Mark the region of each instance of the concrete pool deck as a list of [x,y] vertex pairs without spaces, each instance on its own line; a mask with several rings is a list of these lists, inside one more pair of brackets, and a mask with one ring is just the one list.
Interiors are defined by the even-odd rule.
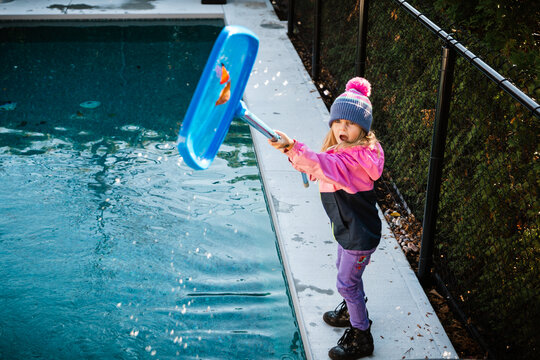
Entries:
[[[294,48],[288,39],[286,22],[279,21],[268,0],[229,0],[227,5],[201,5],[200,0],[88,0],[84,1],[60,0],[5,0],[0,2],[0,20],[30,20],[94,18],[106,19],[113,18],[149,19],[180,18],[223,18],[227,24],[242,25],[254,31],[260,38],[259,54],[245,93],[245,98],[250,110],[274,128],[279,129],[317,149],[328,129],[328,112]],[[253,139],[263,183],[275,229],[306,353],[307,359],[327,359],[328,349],[335,345],[343,331],[326,325],[322,320],[322,314],[342,301],[335,288],[336,269],[334,264],[336,249],[328,219],[320,203],[317,185],[313,182],[307,190],[303,187],[300,174],[291,167],[285,156],[271,148],[261,134],[253,132]],[[383,239],[364,275],[365,289],[369,298],[368,307],[373,324],[372,331],[375,342],[375,352],[369,359],[426,359],[459,358],[417,279],[381,213],[383,224]]]

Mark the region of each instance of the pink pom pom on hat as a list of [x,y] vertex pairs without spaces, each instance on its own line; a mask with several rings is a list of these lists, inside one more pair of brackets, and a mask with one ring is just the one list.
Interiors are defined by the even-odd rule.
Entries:
[[345,92],[337,97],[331,107],[330,114],[329,126],[331,126],[332,122],[339,119],[344,119],[355,123],[362,127],[366,132],[370,131],[372,120],[372,106],[368,97],[371,95],[371,84],[364,78],[356,77],[347,81]]
[[359,77],[356,77],[349,80],[346,85],[346,91],[351,91],[349,90],[353,89],[358,91],[365,96],[369,97],[371,94],[371,85],[367,79]]

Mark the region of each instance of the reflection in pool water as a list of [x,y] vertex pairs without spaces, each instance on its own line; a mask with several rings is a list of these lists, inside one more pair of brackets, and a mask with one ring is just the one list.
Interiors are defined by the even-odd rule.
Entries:
[[[0,96],[18,104],[14,110],[0,112],[0,277],[0,358],[195,358],[208,359],[305,358],[287,291],[247,126],[235,121],[210,170],[196,173],[183,164],[174,143],[181,118],[205,62],[188,69],[194,56],[204,60],[220,27],[191,25],[175,27],[124,27],[71,28],[69,37],[61,27],[10,30],[0,29],[0,52],[7,55],[0,58]],[[150,42],[151,33],[159,38]],[[181,40],[188,34],[190,41]]]

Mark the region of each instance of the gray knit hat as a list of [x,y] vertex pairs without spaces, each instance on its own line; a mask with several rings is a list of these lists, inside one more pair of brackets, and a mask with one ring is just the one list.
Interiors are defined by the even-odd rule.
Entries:
[[367,132],[370,131],[372,120],[372,106],[368,97],[371,93],[371,84],[365,79],[360,77],[356,77],[348,81],[345,92],[337,97],[330,109],[330,115],[329,126],[331,126],[332,122],[338,119],[343,119],[348,120],[357,124]]

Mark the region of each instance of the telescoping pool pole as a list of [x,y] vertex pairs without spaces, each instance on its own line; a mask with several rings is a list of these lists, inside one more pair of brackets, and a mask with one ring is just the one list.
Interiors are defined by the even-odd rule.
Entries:
[[[235,115],[239,118],[246,122],[256,130],[262,134],[269,139],[276,140],[274,141],[280,140],[281,137],[272,129],[265,123],[249,110],[243,101],[240,101],[239,106]],[[307,177],[305,173],[301,173],[304,187],[309,187],[309,183]]]

